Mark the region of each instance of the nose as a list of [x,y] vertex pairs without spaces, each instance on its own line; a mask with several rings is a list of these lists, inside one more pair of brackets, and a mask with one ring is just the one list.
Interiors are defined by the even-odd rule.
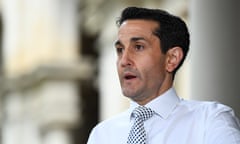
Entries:
[[119,61],[120,61],[120,66],[123,67],[128,67],[133,65],[132,56],[129,51],[125,50],[122,55]]

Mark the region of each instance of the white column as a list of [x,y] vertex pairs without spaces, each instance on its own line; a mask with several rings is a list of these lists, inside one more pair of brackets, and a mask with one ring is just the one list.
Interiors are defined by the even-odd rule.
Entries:
[[80,116],[79,115],[79,110],[78,105],[79,107],[80,100],[78,96],[78,88],[76,84],[70,80],[51,80],[53,81],[48,81],[42,84],[42,85],[39,89],[41,100],[40,122],[44,129],[51,129],[52,127],[71,128],[76,125],[78,121]]
[[78,32],[77,26],[78,22],[77,9],[77,0],[2,0],[3,27],[4,31],[3,36],[3,45],[4,67],[5,73],[10,77],[16,77],[22,74],[28,73],[36,69],[39,65],[43,65],[47,63],[53,63],[62,64],[74,61],[78,58]]
[[47,133],[43,143],[46,144],[69,144],[69,142],[72,143],[71,141],[72,141],[71,137],[69,133],[62,129],[52,129],[54,130],[50,131]]
[[190,14],[191,36],[191,52],[190,56],[191,62],[191,73],[192,98],[194,99],[219,101],[225,104],[229,105],[234,108],[236,112],[240,115],[240,104],[239,106],[240,98],[239,72],[240,66],[239,59],[240,55],[239,48],[239,36],[237,31],[239,31],[239,9],[240,7],[237,1],[232,0],[228,1],[210,0],[212,1],[204,0],[191,0]]
[[43,144],[72,144],[72,138],[70,134],[70,130],[76,126],[78,124],[80,116],[79,115],[79,106],[78,108],[80,101],[78,95],[78,88],[75,83],[69,80],[69,81],[63,80],[65,81],[57,80],[55,81],[50,81],[43,84],[40,90],[41,100],[41,115],[40,122],[42,133],[44,133],[43,140]]
[[[23,97],[24,97],[22,93],[18,92],[14,92],[5,96],[4,111],[4,119],[2,127],[2,132],[1,130],[2,138],[1,143],[6,144],[40,144],[41,139],[41,135],[39,129],[38,121],[36,121],[36,119],[35,115],[38,111],[37,109],[33,109],[36,107],[27,107],[30,109],[26,109],[26,106]],[[27,111],[31,111],[32,109],[32,114]]]
[[[27,87],[22,87],[21,83],[16,83],[16,89],[10,89],[7,96],[16,93],[15,91],[18,90],[19,94],[14,96],[15,99],[3,99],[15,110],[13,114],[5,109],[5,113],[11,116],[3,118],[5,122],[3,127],[2,138],[4,144],[42,144],[42,140],[47,144],[72,144],[69,130],[75,126],[79,119],[79,99],[78,88],[74,80],[68,77],[71,73],[65,74],[61,77],[52,75],[47,76],[40,68],[47,69],[49,66],[55,70],[69,70],[68,72],[75,72],[67,69],[78,62],[78,45],[78,11],[77,13],[78,4],[78,0],[2,0],[3,31],[3,51],[4,71],[7,78],[11,78],[16,80],[26,76],[34,81],[35,77],[31,77],[32,74],[36,76],[40,73],[46,79],[41,79],[32,85]],[[33,102],[35,98],[39,98],[36,109],[29,105]],[[20,105],[20,109],[15,107],[14,102]],[[23,83],[30,80],[24,77]],[[44,130],[45,138],[41,137]],[[55,71],[56,75],[62,72]],[[12,115],[16,117],[13,121]]]

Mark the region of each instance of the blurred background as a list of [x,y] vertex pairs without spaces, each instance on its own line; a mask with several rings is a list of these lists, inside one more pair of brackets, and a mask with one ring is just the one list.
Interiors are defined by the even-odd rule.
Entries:
[[240,116],[240,80],[239,76],[240,68],[239,22],[240,18],[239,11],[240,5],[238,1],[231,0],[156,0],[41,0],[0,0],[0,128],[0,144],[86,144],[90,131],[97,123],[114,115],[128,108],[129,101],[122,95],[117,75],[115,62],[116,56],[113,44],[117,33],[117,27],[115,23],[122,9],[128,6],[139,6],[153,8],[161,8],[167,10],[171,13],[182,17],[189,27],[191,35],[191,46],[190,52],[184,65],[177,74],[175,86],[179,95],[186,99],[218,101],[232,107],[235,111],[236,115]]

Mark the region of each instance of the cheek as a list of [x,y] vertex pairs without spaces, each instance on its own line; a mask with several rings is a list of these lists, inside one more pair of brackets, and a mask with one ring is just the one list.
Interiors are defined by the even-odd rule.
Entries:
[[152,69],[147,70],[146,73],[147,73],[144,78],[146,79],[144,80],[146,84],[145,83],[145,87],[149,88],[153,90],[155,90],[159,88],[159,86],[160,88],[164,79],[165,75],[161,68],[158,66],[154,65],[150,68]]
[[153,80],[157,79],[161,79],[161,78],[163,75],[165,70],[165,66],[164,63],[159,60],[159,61],[152,60],[150,61],[146,61],[146,64],[142,72],[146,75],[147,78]]
[[154,76],[156,72],[156,70],[155,65],[153,63],[145,61],[144,63],[138,66],[138,70],[140,71],[142,78],[148,80],[146,79],[151,79],[151,77],[156,77]]

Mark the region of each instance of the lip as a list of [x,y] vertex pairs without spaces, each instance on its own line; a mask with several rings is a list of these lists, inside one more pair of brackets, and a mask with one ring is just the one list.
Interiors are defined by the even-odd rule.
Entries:
[[125,72],[127,73],[124,73],[123,78],[124,80],[129,81],[133,80],[137,78],[137,75],[134,74],[129,72]]

